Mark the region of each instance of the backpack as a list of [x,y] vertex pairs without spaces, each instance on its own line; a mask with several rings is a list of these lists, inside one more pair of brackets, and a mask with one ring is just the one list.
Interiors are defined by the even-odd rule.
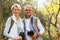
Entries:
[[38,22],[38,18],[36,17],[32,17],[31,20],[32,28],[33,26],[33,20],[36,27],[38,30],[39,31],[40,31],[38,27],[38,23],[36,22]]
[[[38,25],[37,21],[38,21],[37,17],[31,17],[31,24],[33,29],[35,30],[33,27],[33,20],[35,24],[37,29],[39,30],[37,31],[40,31],[38,27]],[[24,20],[25,21],[23,18],[24,27],[25,25],[25,24]],[[26,30],[25,26],[24,28],[24,30]]]
[[[11,17],[11,25],[9,29],[8,33],[10,33],[10,31],[14,22]],[[4,40],[8,40],[8,37],[6,37],[3,35]]]
[[11,19],[11,23],[8,33],[9,33],[11,29],[14,22],[12,18]]

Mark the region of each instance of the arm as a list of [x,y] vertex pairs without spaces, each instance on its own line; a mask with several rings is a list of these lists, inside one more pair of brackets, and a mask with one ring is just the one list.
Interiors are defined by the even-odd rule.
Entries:
[[7,21],[5,25],[4,34],[3,32],[4,36],[5,36],[9,38],[14,38],[12,34],[11,36],[8,32],[11,24],[11,18],[10,16],[7,20]]
[[37,26],[39,31],[38,34],[33,33],[35,34],[31,37],[34,38],[41,36],[44,32],[44,29],[38,17],[37,20]]
[[37,24],[40,31],[39,32],[40,36],[41,35],[44,33],[44,29],[39,19],[38,20],[38,24]]

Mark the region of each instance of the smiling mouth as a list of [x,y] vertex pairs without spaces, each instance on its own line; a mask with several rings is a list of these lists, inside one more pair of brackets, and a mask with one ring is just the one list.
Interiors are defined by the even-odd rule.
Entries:
[[29,13],[31,12],[26,12]]

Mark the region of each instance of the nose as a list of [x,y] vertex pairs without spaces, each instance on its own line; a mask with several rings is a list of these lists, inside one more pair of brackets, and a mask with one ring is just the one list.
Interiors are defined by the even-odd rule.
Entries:
[[31,12],[29,10],[26,12]]

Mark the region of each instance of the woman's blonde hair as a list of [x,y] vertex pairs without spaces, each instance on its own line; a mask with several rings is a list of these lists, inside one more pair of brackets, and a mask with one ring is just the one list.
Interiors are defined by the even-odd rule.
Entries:
[[14,3],[11,8],[11,10],[15,8],[13,7],[19,7],[17,8],[21,10],[22,9],[20,5],[21,4]]

